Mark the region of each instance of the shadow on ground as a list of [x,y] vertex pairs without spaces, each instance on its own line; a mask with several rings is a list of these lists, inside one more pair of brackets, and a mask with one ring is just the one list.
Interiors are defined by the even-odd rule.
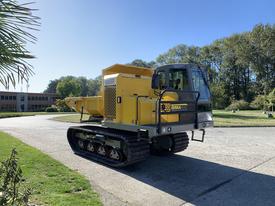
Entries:
[[[144,162],[121,169],[117,170],[140,181],[188,202],[192,202],[196,205],[211,205],[215,203],[221,205],[275,205],[275,177],[244,170],[223,165],[211,162],[179,155],[173,155],[168,157],[159,157],[153,156]],[[213,195],[211,200],[204,199],[203,201],[195,201],[207,194]]]

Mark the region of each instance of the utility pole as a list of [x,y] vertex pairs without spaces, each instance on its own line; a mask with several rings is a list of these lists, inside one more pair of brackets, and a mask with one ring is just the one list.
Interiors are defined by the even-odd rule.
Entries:
[[29,86],[30,86],[28,82],[27,81],[26,90],[27,88],[27,94],[28,92]]

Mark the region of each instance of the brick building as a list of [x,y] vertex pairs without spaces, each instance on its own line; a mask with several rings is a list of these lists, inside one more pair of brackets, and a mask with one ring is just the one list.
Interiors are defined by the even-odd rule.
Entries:
[[46,107],[48,107],[54,104],[57,98],[57,94],[47,93],[34,93],[14,92],[8,92],[0,91],[0,111],[15,111],[19,112],[30,111],[44,111]]

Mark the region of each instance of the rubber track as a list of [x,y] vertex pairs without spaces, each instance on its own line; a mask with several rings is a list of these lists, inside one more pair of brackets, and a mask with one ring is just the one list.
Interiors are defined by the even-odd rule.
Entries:
[[185,150],[188,146],[189,142],[189,140],[188,136],[186,132],[183,133],[175,134],[173,137],[174,144],[171,152],[174,153],[180,152]]
[[[110,166],[115,167],[121,167],[129,165],[145,160],[150,154],[150,147],[148,142],[140,140],[140,142],[137,137],[137,133],[111,129],[105,127],[99,126],[81,126],[79,127],[71,127],[68,129],[67,136],[68,140],[73,151],[77,154],[85,157],[92,160],[97,161]],[[114,138],[114,139],[123,141],[127,146],[127,156],[125,161],[119,161],[113,160],[107,157],[102,156],[98,154],[92,153],[84,150],[80,150],[76,145],[76,139],[74,136],[74,132],[80,132],[107,135]]]

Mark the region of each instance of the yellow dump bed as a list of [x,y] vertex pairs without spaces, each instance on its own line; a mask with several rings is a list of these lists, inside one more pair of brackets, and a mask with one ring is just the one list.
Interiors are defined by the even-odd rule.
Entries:
[[91,96],[87,97],[69,97],[65,98],[65,101],[68,106],[78,112],[80,113],[84,112],[82,113],[88,114],[94,116],[103,116],[103,101],[102,96]]

